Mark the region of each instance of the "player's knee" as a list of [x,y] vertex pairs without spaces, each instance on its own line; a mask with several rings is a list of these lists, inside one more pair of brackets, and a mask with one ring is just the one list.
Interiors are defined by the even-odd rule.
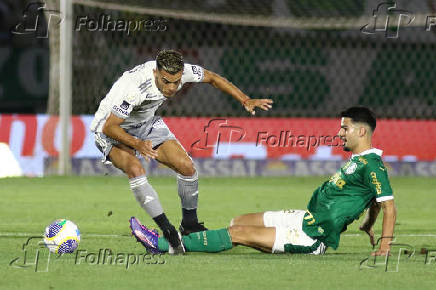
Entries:
[[237,233],[240,231],[239,226],[235,226],[231,225],[228,229],[229,233],[232,238],[235,236],[237,236]]
[[235,243],[239,243],[246,239],[245,238],[247,231],[246,227],[242,226],[234,225],[228,228],[228,230],[233,242]]
[[232,218],[232,220],[230,222],[230,226],[238,226],[239,222],[240,216],[239,216]]
[[191,159],[186,159],[182,161],[181,161],[179,165],[179,173],[184,176],[191,176],[195,174],[196,172],[196,170],[194,164]]
[[241,216],[234,217],[230,222],[230,226],[239,226],[244,224],[243,221],[243,215],[239,215]]
[[145,170],[139,160],[134,160],[136,161],[129,162],[127,166],[124,171],[125,171],[129,178],[139,177],[137,176],[145,175]]

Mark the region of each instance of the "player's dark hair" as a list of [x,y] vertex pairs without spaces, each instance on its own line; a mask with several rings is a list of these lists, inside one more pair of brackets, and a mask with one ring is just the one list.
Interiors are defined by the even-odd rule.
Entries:
[[156,61],[158,70],[162,69],[171,74],[175,74],[183,70],[184,67],[184,63],[182,54],[174,50],[162,50],[157,54]]
[[355,106],[347,109],[341,112],[340,115],[342,117],[346,117],[351,118],[353,122],[359,122],[366,123],[371,129],[373,133],[376,127],[376,119],[375,115],[369,108],[361,106]]

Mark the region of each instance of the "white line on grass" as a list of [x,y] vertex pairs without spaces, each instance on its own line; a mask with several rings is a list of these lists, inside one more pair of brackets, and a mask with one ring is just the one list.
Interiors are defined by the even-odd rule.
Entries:
[[[25,233],[5,232],[0,232],[0,237],[18,237],[39,236],[43,237],[43,234],[39,233]],[[81,236],[86,237],[95,237],[108,238],[129,237],[132,235],[128,234],[121,235],[117,234],[96,234],[91,233],[87,234],[81,234]],[[426,233],[422,234],[401,234],[395,235],[398,237],[436,237],[436,234]],[[350,237],[354,237],[363,236],[363,234],[343,234],[342,236]]]
[[[39,233],[23,233],[5,232],[0,232],[0,237],[20,237],[39,236],[43,237],[43,234]],[[126,235],[108,234],[95,234],[89,233],[91,234],[81,234],[82,237],[93,237],[112,238],[125,237],[129,237],[132,235],[124,234]]]
[[[394,236],[401,237],[436,237],[436,234],[399,234],[397,235]],[[355,236],[361,236],[364,234],[343,234],[342,236],[352,237]]]

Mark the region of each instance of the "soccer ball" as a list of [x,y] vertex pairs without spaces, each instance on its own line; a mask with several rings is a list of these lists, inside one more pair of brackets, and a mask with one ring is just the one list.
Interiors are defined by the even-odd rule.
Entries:
[[56,220],[45,228],[44,239],[44,243],[47,248],[53,253],[59,254],[68,253],[73,253],[78,246],[80,241],[80,232],[76,224],[68,220],[63,219]]

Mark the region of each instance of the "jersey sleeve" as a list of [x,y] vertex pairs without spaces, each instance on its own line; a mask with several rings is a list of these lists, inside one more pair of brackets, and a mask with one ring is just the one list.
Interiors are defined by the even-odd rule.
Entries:
[[131,112],[138,102],[139,96],[130,86],[129,88],[129,83],[130,82],[126,81],[121,83],[117,86],[115,86],[111,89],[110,94],[113,94],[113,98],[111,112],[116,116],[120,118],[125,119],[129,117]]
[[204,70],[201,66],[188,64],[184,64],[184,69],[182,77],[182,83],[191,82],[202,82],[204,77]]
[[364,177],[365,183],[371,190],[376,198],[376,202],[381,202],[389,200],[394,198],[392,189],[388,177],[387,170],[382,163],[374,162],[374,161],[367,164],[364,172],[365,176]]

